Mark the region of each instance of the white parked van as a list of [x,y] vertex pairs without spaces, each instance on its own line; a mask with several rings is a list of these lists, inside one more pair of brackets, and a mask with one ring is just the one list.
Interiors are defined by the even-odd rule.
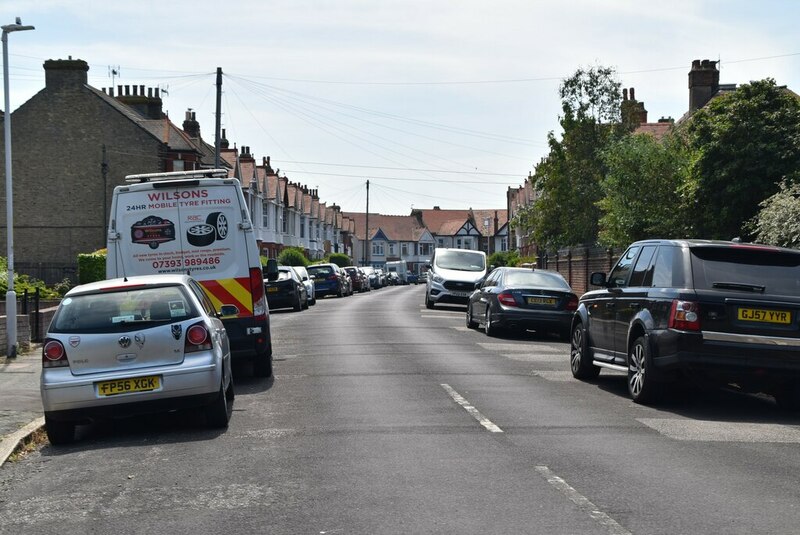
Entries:
[[262,266],[250,216],[239,181],[228,177],[225,169],[133,175],[126,176],[129,185],[117,186],[113,193],[107,243],[107,278],[163,273],[187,273],[200,282],[220,315],[230,340],[232,357],[252,359],[255,375],[268,377],[272,374],[272,348]]
[[483,251],[473,250],[442,248],[436,248],[430,265],[426,285],[426,292],[425,303],[427,308],[433,308],[436,303],[448,303],[467,304],[470,296],[475,288],[475,284],[487,275],[486,255]]
[[407,263],[404,261],[390,261],[385,263],[385,268],[388,273],[397,273],[401,284],[408,284],[408,272]]

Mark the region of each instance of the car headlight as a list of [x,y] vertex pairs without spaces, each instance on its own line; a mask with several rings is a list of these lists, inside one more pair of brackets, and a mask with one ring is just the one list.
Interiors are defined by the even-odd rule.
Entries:
[[441,284],[445,282],[445,279],[442,277],[438,275],[433,275],[432,280],[432,281],[436,283]]

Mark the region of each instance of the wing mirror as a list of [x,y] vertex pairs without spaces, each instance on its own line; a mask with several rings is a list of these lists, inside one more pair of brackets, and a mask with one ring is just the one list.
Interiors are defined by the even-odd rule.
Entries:
[[594,286],[607,286],[606,274],[603,272],[593,272],[590,277],[590,284]]

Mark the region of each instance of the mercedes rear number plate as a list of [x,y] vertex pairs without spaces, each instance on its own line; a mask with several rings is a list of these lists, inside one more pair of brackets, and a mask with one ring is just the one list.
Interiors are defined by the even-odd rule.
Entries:
[[104,381],[95,383],[97,390],[98,396],[111,396],[121,394],[136,392],[143,392],[156,390],[161,387],[161,376],[147,376],[141,377],[108,381]]
[[738,319],[744,321],[771,323],[784,324],[790,324],[792,320],[791,316],[791,312],[787,311],[747,308],[738,308]]
[[526,297],[527,304],[534,305],[541,305],[554,306],[558,303],[556,298],[542,297]]

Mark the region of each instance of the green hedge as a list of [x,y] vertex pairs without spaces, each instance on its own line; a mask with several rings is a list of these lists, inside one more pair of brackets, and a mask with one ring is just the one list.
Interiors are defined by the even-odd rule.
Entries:
[[96,252],[88,254],[78,254],[78,277],[79,285],[106,279],[106,255]]

